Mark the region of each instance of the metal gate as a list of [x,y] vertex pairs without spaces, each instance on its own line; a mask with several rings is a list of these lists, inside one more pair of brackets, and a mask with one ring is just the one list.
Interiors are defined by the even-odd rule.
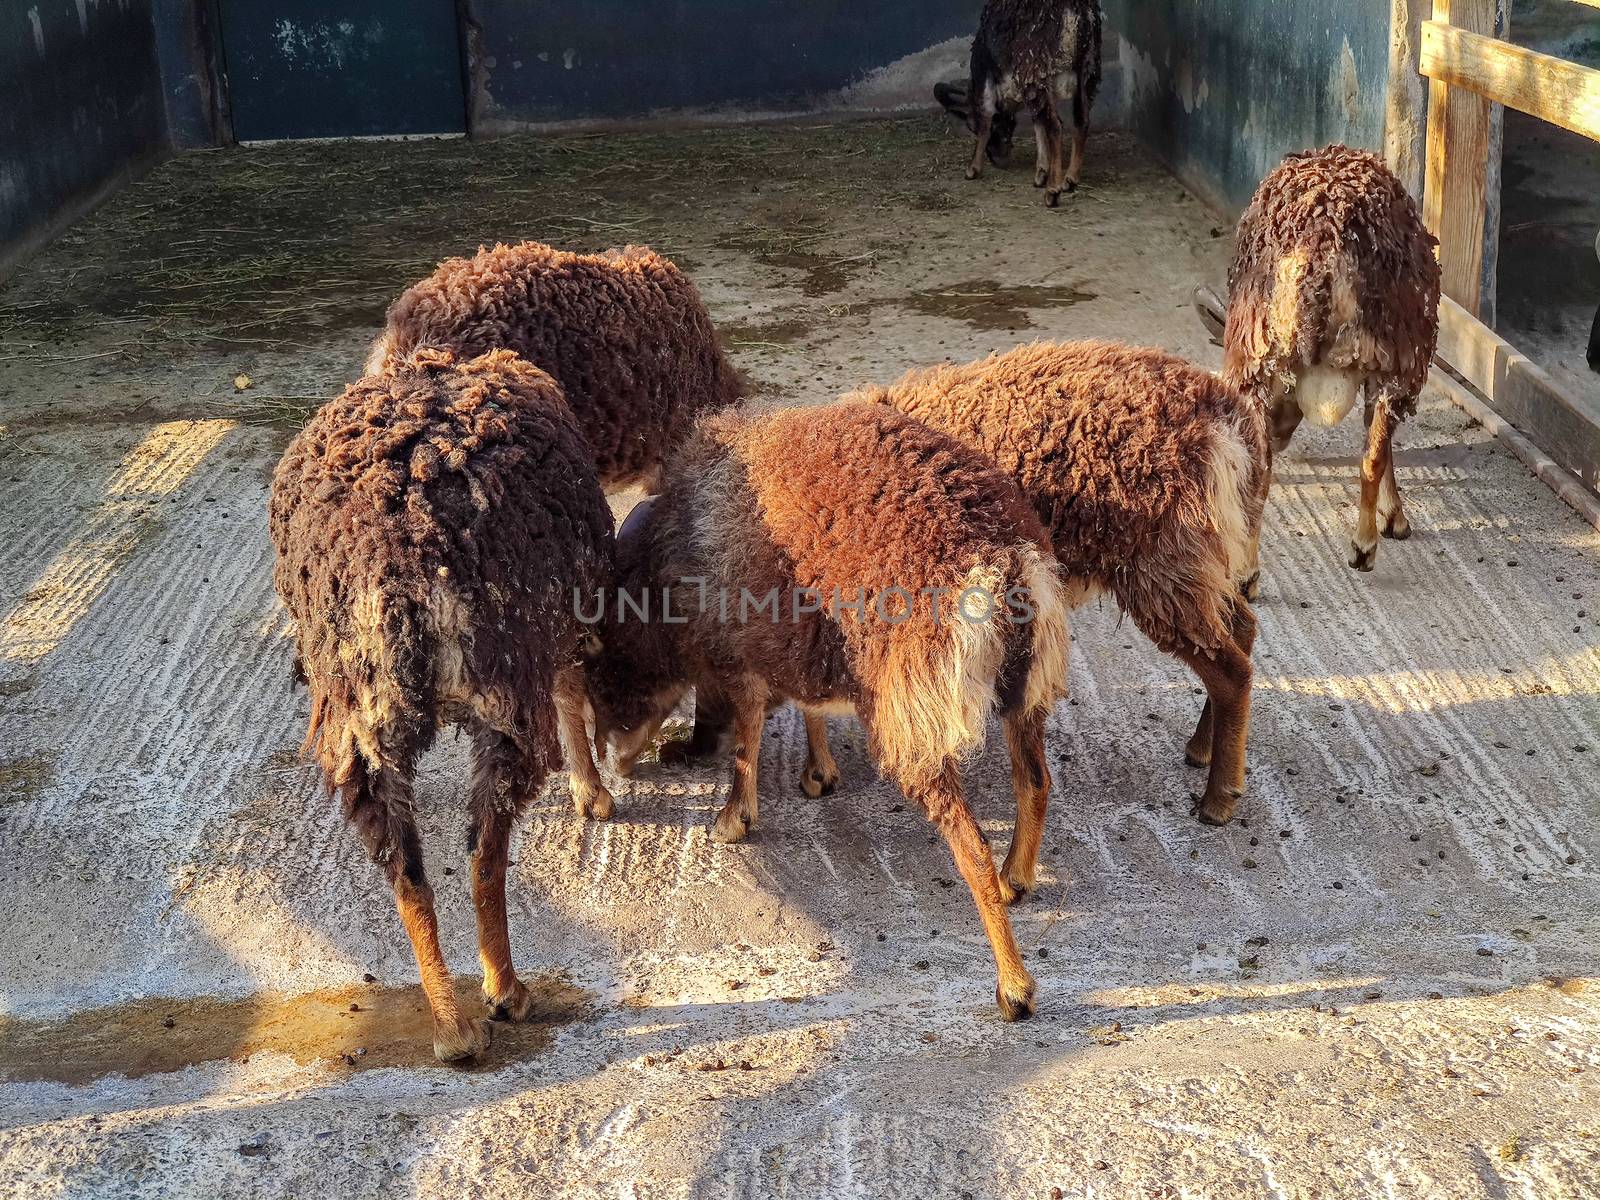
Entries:
[[465,104],[458,19],[454,0],[219,0],[221,35],[234,134],[241,141],[299,138],[465,133]]

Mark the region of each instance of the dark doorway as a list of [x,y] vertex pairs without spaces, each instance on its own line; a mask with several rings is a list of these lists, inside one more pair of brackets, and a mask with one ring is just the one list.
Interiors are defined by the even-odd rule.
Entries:
[[466,131],[458,20],[454,0],[219,0],[222,39],[234,133],[240,141],[298,138],[460,133]]

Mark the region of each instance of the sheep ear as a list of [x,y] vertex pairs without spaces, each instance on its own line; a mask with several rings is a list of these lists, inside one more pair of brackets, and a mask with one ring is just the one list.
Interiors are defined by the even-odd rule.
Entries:
[[1192,295],[1194,307],[1200,320],[1214,339],[1221,339],[1224,333],[1226,322],[1226,306],[1213,289],[1205,285],[1195,287]]
[[603,649],[603,644],[600,638],[591,629],[582,631],[578,649],[583,659],[592,660],[598,657]]
[[968,100],[968,89],[954,84],[941,82],[934,85],[934,95],[936,100],[947,113],[964,121],[969,118],[970,106]]
[[625,547],[641,539],[651,516],[656,497],[648,496],[639,502],[629,513],[616,535],[617,548],[620,557]]

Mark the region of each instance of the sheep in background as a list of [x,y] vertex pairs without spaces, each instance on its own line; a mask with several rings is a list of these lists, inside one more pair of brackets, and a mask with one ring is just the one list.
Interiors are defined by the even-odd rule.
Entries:
[[633,246],[596,255],[563,252],[534,241],[480,250],[473,258],[450,258],[402,294],[388,309],[385,329],[371,348],[366,368],[371,375],[420,346],[444,347],[464,358],[499,349],[512,350],[556,379],[588,440],[602,486],[609,492],[636,484],[650,491],[662,462],[700,414],[732,406],[741,399],[741,382],[718,342],[714,327],[694,285],[672,262],[646,248]]
[[[1005,905],[1033,886],[1050,781],[1043,740],[1044,720],[1064,689],[1069,636],[1048,538],[1017,487],[977,453],[881,405],[841,404],[784,411],[756,419],[713,418],[668,465],[661,494],[625,524],[618,545],[618,585],[622,594],[671,598],[650,620],[639,620],[619,600],[600,628],[601,652],[586,667],[598,748],[609,746],[626,769],[690,685],[724,696],[734,712],[734,784],[712,832],[718,842],[740,841],[757,818],[759,750],[769,703],[796,701],[814,737],[826,712],[852,707],[860,714],[879,766],[937,825],[977,903],[998,965],[997,1003],[1007,1020],[1032,1013],[1034,984],[1018,953]],[[1000,874],[962,792],[960,763],[982,744],[991,711],[1005,722],[1018,805],[1015,839]],[[826,775],[832,763],[809,763],[809,770]]]
[[[1074,192],[1080,179],[1090,111],[1100,82],[1103,16],[1097,0],[986,0],[971,51],[969,88],[964,92],[948,84],[937,85],[934,96],[942,106],[965,121],[977,140],[966,178],[979,178],[986,155],[999,163],[1009,155],[1017,110],[1027,107],[1033,119],[1037,150],[1034,186],[1046,188],[1046,204],[1056,206],[1063,188]],[[1063,170],[1063,126],[1056,106],[1059,98],[1072,100],[1072,148],[1070,164]]]
[[1256,619],[1238,592],[1251,567],[1269,478],[1265,426],[1258,407],[1209,373],[1157,350],[1088,342],[1028,345],[978,362],[913,371],[889,387],[869,387],[845,397],[888,405],[982,452],[1018,483],[1045,525],[1073,599],[1107,591],[1158,649],[1178,657],[1200,677],[1209,697],[1185,755],[1192,765],[1211,768],[1196,812],[1205,823],[1227,824],[1243,791]]
[[422,350],[352,385],[317,413],[286,450],[274,474],[270,511],[277,588],[296,624],[297,664],[311,692],[311,713],[305,746],[392,885],[433,1015],[435,1053],[442,1062],[474,1057],[489,1045],[489,1026],[462,1014],[442,955],[414,810],[412,784],[415,762],[446,722],[464,727],[472,737],[469,850],[485,998],[498,1015],[525,1020],[532,1003],[512,964],[505,909],[505,876],[512,823],[566,748],[579,807],[601,817],[611,808],[589,753],[579,659],[584,632],[573,613],[573,589],[591,590],[609,582],[613,552],[611,515],[594,474],[589,447],[556,382],[505,350],[456,364],[449,352]]
[[1435,255],[1436,239],[1424,228],[1416,203],[1376,155],[1334,144],[1322,150],[1291,154],[1263,180],[1239,223],[1235,256],[1230,270],[1223,375],[1227,382],[1257,399],[1269,411],[1274,452],[1285,450],[1303,416],[1324,427],[1338,424],[1362,395],[1368,432],[1357,528],[1347,561],[1357,570],[1372,570],[1379,535],[1402,540],[1411,532],[1394,478],[1392,440],[1396,424],[1412,413],[1431,364],[1437,339],[1440,269]]

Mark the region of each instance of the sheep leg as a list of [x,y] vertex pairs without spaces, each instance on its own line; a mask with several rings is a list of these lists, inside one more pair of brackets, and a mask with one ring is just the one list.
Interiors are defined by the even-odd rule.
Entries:
[[1034,1008],[1035,982],[1022,962],[1006,908],[1013,895],[997,874],[988,842],[964,799],[955,763],[948,763],[929,785],[905,787],[907,796],[920,802],[947,842],[956,865],[971,891],[988,936],[998,969],[997,1002],[1004,1020],[1012,1021],[1032,1015]]
[[[1185,638],[1175,652],[1199,677],[1209,697],[1185,756],[1192,765],[1209,765],[1207,785],[1195,811],[1206,824],[1224,825],[1231,819],[1245,785],[1245,763],[1253,669],[1251,661],[1256,625],[1252,611],[1242,603],[1234,606],[1231,638],[1209,654]],[[1203,746],[1208,733],[1210,748]]]
[[801,788],[805,795],[814,799],[832,793],[837,785],[840,773],[828,742],[826,717],[822,713],[807,709],[803,712],[808,745],[808,759],[801,777]]
[[1066,174],[1066,191],[1075,192],[1080,181],[1088,131],[1088,105],[1081,81],[1074,89],[1072,112],[1072,143],[1070,160]]
[[1038,120],[1033,120],[1033,127],[1036,143],[1036,167],[1034,177],[1033,186],[1037,188],[1043,188],[1047,182],[1049,162],[1048,139],[1044,124]]
[[584,710],[585,698],[581,679],[576,672],[564,671],[557,676],[554,697],[558,720],[558,730],[567,768],[570,774],[570,788],[576,811],[580,816],[600,820],[608,819],[613,811],[614,799],[604,783],[596,765],[585,723]]
[[965,174],[966,179],[971,180],[979,178],[982,173],[983,163],[985,159],[992,121],[992,114],[983,102],[975,98],[977,123],[975,131],[975,145],[974,156]]
[[1378,495],[1384,475],[1391,469],[1393,418],[1388,403],[1380,402],[1374,405],[1368,432],[1368,445],[1363,461],[1357,529],[1351,545],[1348,563],[1353,568],[1364,572],[1373,570],[1378,539],[1377,520]]
[[419,835],[415,822],[409,755],[403,764],[383,764],[368,770],[358,767],[359,777],[344,787],[346,814],[359,830],[373,859],[383,867],[394,891],[398,913],[411,943],[434,1024],[434,1051],[439,1061],[450,1062],[474,1058],[488,1048],[491,1035],[486,1020],[469,1020],[462,1012],[440,947],[432,891],[426,877]]
[[516,975],[511,953],[506,908],[506,875],[512,825],[528,796],[537,793],[545,774],[542,763],[529,760],[506,735],[485,729],[474,738],[469,845],[472,887],[483,976],[483,995],[495,1018],[522,1022],[532,1010],[532,996]]
[[[1273,459],[1286,449],[1303,418],[1303,413],[1291,392],[1272,401],[1270,409],[1270,448],[1262,496],[1264,505],[1269,496],[1273,479]],[[1260,597],[1260,540],[1262,519],[1257,519],[1250,533],[1250,571],[1240,585],[1240,590],[1246,600],[1254,604]]]
[[764,685],[748,684],[732,697],[734,708],[734,775],[730,798],[719,813],[712,831],[712,840],[725,845],[741,841],[753,827],[758,815],[758,769],[761,739],[766,717],[766,690]]
[[1387,444],[1384,451],[1385,469],[1380,487],[1378,502],[1379,529],[1382,536],[1396,540],[1405,540],[1410,536],[1411,528],[1405,514],[1395,478],[1392,445],[1394,426],[1397,422],[1391,421]]
[[1050,207],[1057,207],[1063,186],[1063,128],[1052,93],[1034,107],[1033,118],[1036,123],[1043,123],[1046,139],[1048,160],[1045,202]]
[[1016,901],[1036,887],[1038,856],[1051,785],[1051,779],[1044,751],[1044,726],[1049,710],[1040,709],[1029,715],[1013,714],[1003,718],[1010,758],[1012,782],[1017,805],[1016,825],[1011,845],[1000,872],[1003,881],[1013,892]]
[[673,742],[662,745],[659,760],[666,766],[682,766],[713,761],[720,757],[724,738],[732,724],[733,713],[730,703],[711,686],[698,683],[695,689],[695,711],[691,736],[688,742]]

